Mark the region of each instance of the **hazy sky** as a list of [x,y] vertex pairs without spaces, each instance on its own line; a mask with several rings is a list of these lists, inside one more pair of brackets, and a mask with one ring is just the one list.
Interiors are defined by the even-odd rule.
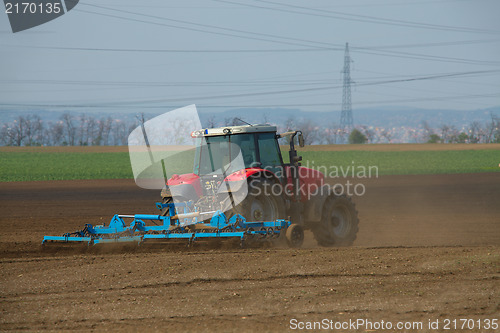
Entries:
[[340,110],[342,99],[342,73],[345,42],[350,45],[353,109],[377,106],[472,110],[500,105],[500,0],[269,0],[188,0],[180,1],[158,0],[141,1],[123,0],[81,0],[75,9],[54,21],[16,34],[11,32],[6,13],[0,15],[0,108],[40,109],[91,111],[131,111],[144,110],[149,113],[164,112],[176,107],[196,103],[199,109],[213,111],[249,106],[300,108],[306,111]]

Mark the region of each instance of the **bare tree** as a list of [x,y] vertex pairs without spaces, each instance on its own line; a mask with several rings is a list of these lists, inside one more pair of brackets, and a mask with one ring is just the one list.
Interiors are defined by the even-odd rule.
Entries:
[[87,145],[87,143],[85,137],[85,132],[87,120],[87,115],[83,114],[82,113],[79,117],[79,124],[78,128],[76,141],[78,145],[82,146]]
[[127,139],[128,135],[127,128],[125,121],[119,119],[115,119],[112,134],[112,144],[116,146],[117,145],[126,145],[127,143]]
[[269,121],[267,113],[263,113],[263,124],[269,124]]
[[381,136],[388,142],[386,143],[391,143],[392,137],[392,135],[390,131],[386,129],[383,129],[381,132]]
[[338,141],[340,136],[341,130],[337,124],[333,123],[325,129],[324,133],[323,140],[321,140],[322,143],[331,144],[336,144]]
[[96,120],[91,116],[89,116],[86,123],[85,132],[84,144],[89,145],[93,145],[95,140],[97,124],[96,125]]
[[376,136],[375,131],[366,126],[361,126],[362,131],[365,136],[366,136],[368,143],[373,143]]
[[12,124],[8,125],[5,134],[7,137],[10,144],[11,145],[17,146],[21,146],[23,144],[26,137],[26,131],[25,127],[26,121],[24,117],[22,116],[18,116],[18,118],[14,120]]
[[207,120],[207,127],[209,128],[213,128],[217,127],[217,123],[216,120],[215,115],[211,115]]
[[10,124],[3,124],[0,130],[0,142],[2,145],[11,146],[15,143],[14,142],[12,135],[12,129]]
[[422,140],[424,140],[421,142],[428,142],[430,139],[431,141],[432,136],[436,134],[434,130],[434,129],[431,128],[427,121],[423,120],[425,121],[422,121],[422,126],[424,131]]
[[232,119],[231,126],[245,125],[249,124],[243,118],[243,117],[238,116],[233,118]]
[[493,128],[492,130],[493,132],[492,137],[490,142],[499,143],[500,143],[500,117],[496,116],[497,115],[492,115],[492,118],[494,118],[494,125],[491,127]]
[[25,136],[24,145],[29,146],[36,145],[40,145],[40,133],[42,130],[42,122],[41,118],[37,115],[28,115],[24,117],[20,117],[19,123],[23,128]]
[[233,117],[225,118],[224,121],[224,126],[235,126],[240,125],[245,122],[242,122],[241,117],[237,116],[238,117]]
[[97,135],[94,141],[95,146],[96,145],[108,145],[111,131],[113,123],[113,119],[110,117],[106,118],[102,117],[97,123]]
[[471,143],[477,143],[481,142],[481,139],[483,135],[483,131],[481,125],[478,121],[474,121],[470,124],[469,129],[469,135],[468,135],[470,144]]
[[51,145],[55,146],[62,145],[64,140],[64,125],[62,121],[58,121],[55,123],[50,122],[47,127],[47,128],[44,129],[44,133],[45,141],[48,145]]
[[74,118],[71,114],[67,113],[64,113],[61,117],[64,126],[65,138],[66,140],[62,143],[68,145],[73,146],[75,145],[76,135],[75,127],[74,122]]
[[295,121],[295,119],[291,117],[289,117],[285,122],[284,126],[285,130],[285,131],[289,131],[293,130],[296,126]]
[[500,132],[500,118],[491,112],[490,115],[491,118],[490,122],[486,124],[485,138],[485,142],[488,143],[496,142]]
[[451,130],[450,126],[446,125],[443,125],[440,127],[441,131],[441,136],[440,136],[443,143],[448,143],[450,142],[449,138],[449,134]]
[[309,145],[313,144],[318,141],[319,137],[319,128],[315,123],[308,119],[309,120],[302,120],[297,124],[295,129],[301,131],[304,139],[304,144]]

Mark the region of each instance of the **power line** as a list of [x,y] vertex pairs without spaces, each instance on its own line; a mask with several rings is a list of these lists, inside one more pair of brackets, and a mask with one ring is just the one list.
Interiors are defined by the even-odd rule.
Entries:
[[3,46],[26,48],[55,50],[74,51],[88,51],[111,52],[123,52],[146,53],[280,53],[303,52],[316,52],[339,51],[339,48],[308,48],[286,49],[141,49],[119,48],[106,48],[84,47],[68,47],[46,46],[38,46],[8,45],[4,44]]
[[[163,21],[173,22],[190,25],[202,28],[208,28],[231,32],[232,33],[227,33],[203,30],[198,28],[183,27],[170,24],[159,24],[175,28],[182,29],[204,33],[220,35],[240,38],[257,40],[276,43],[311,47],[311,45],[305,45],[302,43],[309,43],[320,44],[324,46],[332,47],[331,44],[323,42],[306,40],[302,39],[263,33],[261,33],[211,25],[175,19],[159,16],[139,13],[96,5],[88,4],[82,4],[84,5],[121,13],[129,14],[144,17],[157,19]],[[85,12],[100,15],[109,16],[122,19],[136,21],[144,23],[157,24],[160,23],[140,20],[119,16],[94,12],[84,11]],[[256,37],[237,35],[233,33],[240,33],[261,37]],[[270,38],[280,39],[283,41],[265,39]],[[83,11],[80,8],[79,11]],[[283,40],[289,40],[287,42]]]
[[[244,6],[254,7],[269,10],[287,12],[312,16],[331,18],[343,20],[354,21],[369,23],[418,28],[436,30],[489,34],[500,34],[500,31],[463,27],[458,27],[442,25],[423,23],[404,20],[390,19],[371,16],[339,12],[321,9],[317,9],[306,7],[271,1],[261,0],[254,0],[258,2],[293,8],[302,9],[316,12],[318,13],[310,13],[302,11],[289,10],[281,8],[276,8],[246,4],[225,0],[211,0],[213,1],[226,3],[237,4]],[[324,14],[326,13],[334,14],[338,16]]]
[[[162,81],[105,81],[90,80],[86,81],[80,80],[49,80],[27,79],[25,80],[17,79],[15,80],[0,80],[1,85],[25,84],[56,85],[61,85],[68,86],[72,85],[79,86],[105,86],[128,87],[206,87],[227,87],[239,86],[244,87],[281,86],[325,86],[311,89],[335,89],[342,86],[332,85],[333,81],[329,79],[313,79],[275,80],[266,79],[243,81],[245,80],[237,81]],[[486,70],[482,71],[475,71],[428,74],[410,77],[406,75],[397,75],[361,78],[358,79],[357,86],[367,86],[434,79],[438,79],[462,76],[472,77],[497,74],[500,70]],[[292,92],[298,92],[294,89]]]
[[87,81],[79,80],[45,80],[33,79],[21,80],[18,79],[14,80],[0,80],[0,84],[5,84],[9,85],[16,84],[40,84],[45,85],[50,84],[65,85],[81,85],[104,86],[108,85],[115,86],[141,86],[148,87],[171,86],[224,86],[268,86],[281,85],[285,86],[294,85],[308,85],[331,84],[333,80],[327,79],[319,80],[307,79],[288,81],[290,80],[262,80],[240,81],[173,81],[169,82],[165,81],[104,81],[91,80]]
[[[217,95],[206,96],[190,97],[190,100],[199,101],[205,100],[235,98],[272,95],[293,94],[315,91],[323,91],[342,88],[344,86],[326,86],[322,87],[318,87],[297,89],[281,90],[258,92]],[[492,70],[490,71],[476,71],[452,73],[443,74],[408,78],[368,82],[357,84],[359,86],[370,86],[406,82],[410,82],[455,77],[467,76],[500,72],[500,70]],[[154,99],[130,101],[106,102],[95,104],[85,104],[79,105],[75,104],[70,107],[102,107],[132,105],[141,105],[145,104],[169,102],[185,101],[185,98],[164,98],[160,99]],[[0,104],[1,105],[8,105],[6,104]]]
[[365,47],[361,46],[355,48],[364,49],[376,50],[385,49],[391,49],[410,48],[433,47],[437,47],[454,46],[458,45],[460,46],[464,45],[477,44],[497,42],[500,42],[500,39],[494,38],[496,39],[480,39],[470,40],[452,41],[444,42],[422,43],[406,44],[386,45]]
[[362,48],[354,48],[356,52],[366,54],[398,58],[403,58],[434,61],[441,62],[448,62],[458,63],[480,65],[492,66],[496,66],[500,65],[500,62],[496,61],[488,61],[467,59],[451,57],[447,57],[432,55],[419,54],[406,52],[390,51],[367,51]]
[[[131,108],[158,109],[178,108],[186,106],[182,104],[174,105],[175,104],[161,105],[94,105],[72,104],[32,104],[10,103],[0,103],[0,107],[33,107],[56,108]],[[260,104],[238,104],[206,105],[197,103],[197,108],[269,108],[292,107],[307,107],[316,106],[321,107],[336,106],[340,106],[342,103],[324,103],[280,104],[268,104],[264,105]],[[468,99],[500,97],[500,93],[493,93],[489,94],[451,95],[448,96],[434,97],[426,97],[426,101],[466,100]],[[385,100],[376,100],[360,102],[357,102],[358,105],[383,104],[390,104],[416,102],[421,102],[422,98],[413,98],[411,99]]]
[[88,11],[80,9],[73,9],[76,11],[102,16],[109,17],[130,21],[137,22],[154,25],[186,30],[204,33],[209,34],[220,35],[230,37],[234,37],[255,40],[263,41],[268,42],[277,43],[290,45],[310,47],[310,45],[306,45],[295,43],[287,42],[272,40],[261,38],[246,36],[241,36],[227,33],[208,31],[194,28],[184,27],[168,24],[148,21],[125,17],[116,15],[100,13],[96,12]]
[[[406,1],[403,1],[388,3],[387,2],[379,3],[371,1],[371,2],[367,4],[341,5],[321,6],[321,8],[336,7],[334,8],[343,7],[371,7],[394,6],[405,6],[410,5],[433,4],[437,4],[453,2],[456,4],[457,0],[429,0],[427,1],[414,1],[410,2]],[[472,1],[478,1],[476,0],[469,0]],[[466,0],[461,0],[464,1],[468,1]]]
[[[270,37],[279,40],[271,40],[266,38],[237,35],[230,33],[203,30],[196,28],[185,27],[162,23],[140,20],[127,17],[82,10],[78,9],[79,11],[97,15],[105,16],[142,23],[157,25],[198,32],[225,36],[262,41],[290,45],[307,47],[308,51],[305,49],[296,49],[290,52],[310,52],[315,50],[313,49],[328,51],[343,51],[343,46],[335,44],[317,41],[267,34],[253,32],[192,22],[179,20],[147,14],[138,13],[95,5],[85,4],[85,5],[112,11],[118,12],[162,20],[172,21],[190,25],[232,32],[241,33],[257,36]],[[445,57],[440,57],[432,55],[410,53],[406,52],[386,51],[383,50],[370,52],[366,50],[373,50],[375,47],[354,48],[356,51],[362,53],[401,58],[406,58],[430,61],[451,62],[485,65],[499,65],[499,62],[487,61],[481,61],[470,59],[465,59]],[[233,52],[226,50],[216,50],[213,52],[243,53],[248,51],[240,50]],[[111,49],[101,48],[93,48],[97,51],[119,52]],[[186,53],[190,52],[190,50],[171,50],[170,52]],[[131,49],[122,49],[123,51],[134,52],[142,52]],[[208,50],[192,50],[195,52],[211,52]],[[168,52],[170,51],[152,50],[149,52]],[[254,6],[248,4],[234,3],[244,6]],[[230,2],[226,0],[214,0],[212,1]],[[82,49],[75,48],[75,50],[82,51],[86,48]],[[255,50],[255,53],[264,51],[262,50]],[[302,43],[315,44],[313,45],[306,45]],[[273,9],[268,7],[262,7],[268,9]],[[389,49],[395,47],[385,47]],[[283,52],[288,52],[284,49]]]
[[[71,51],[91,51],[114,52],[127,52],[150,53],[278,53],[301,52],[319,52],[342,51],[341,47],[333,47],[317,48],[313,47],[309,48],[281,49],[142,49],[120,48],[85,47],[67,47],[53,46],[13,45],[3,44],[3,46],[14,47],[40,49],[62,50]],[[407,44],[391,45],[369,46],[356,46],[350,48],[357,50],[375,50],[398,49],[412,48],[433,47],[442,47],[458,45],[479,44],[484,43],[499,42],[500,39],[483,39],[479,40],[468,40],[445,42],[425,43]],[[422,56],[429,56],[427,55],[419,55]]]
[[92,51],[115,52],[128,52],[151,53],[279,53],[302,52],[320,52],[336,50],[336,48],[329,48],[319,49],[315,48],[289,49],[236,49],[232,50],[226,49],[214,49],[210,50],[206,49],[135,49],[113,48],[94,48],[72,47],[46,47],[40,46],[31,48],[63,50],[74,51]]
[[[320,52],[341,51],[337,48],[321,48],[285,49],[243,49],[225,50],[219,49],[212,50],[190,49],[136,49],[114,48],[68,47],[38,46],[7,45],[2,46],[37,49],[61,50],[66,51],[75,51],[79,52],[84,51],[113,52],[153,53],[286,53],[309,52]],[[379,47],[351,47],[354,51],[358,53],[397,58],[423,60],[427,61],[448,62],[477,65],[494,66],[499,66],[500,62],[496,61],[479,60],[450,57],[395,51],[385,51],[384,48],[396,48],[396,46],[389,47],[385,46]],[[403,45],[401,48],[412,47]],[[458,41],[452,45],[459,45]],[[434,46],[438,46],[436,43]]]
[[[321,80],[315,79],[305,79],[289,81],[287,80],[271,80],[265,79],[245,81],[188,81],[138,81],[104,81],[90,80],[86,81],[80,80],[41,80],[33,79],[23,80],[17,79],[15,80],[0,80],[0,84],[5,84],[9,85],[16,84],[40,84],[45,85],[50,84],[67,85],[116,86],[142,86],[146,87],[165,86],[250,86],[281,85],[285,86],[290,85],[324,85],[333,83],[330,79],[325,79]],[[372,81],[360,82],[363,78],[358,79],[357,86],[373,85],[424,80],[452,77],[463,76],[473,77],[474,76],[495,74],[500,72],[500,70],[468,71],[464,72],[441,73],[427,74],[410,77],[406,75],[395,75],[375,77],[369,77],[365,80],[370,80],[377,79],[377,81]]]

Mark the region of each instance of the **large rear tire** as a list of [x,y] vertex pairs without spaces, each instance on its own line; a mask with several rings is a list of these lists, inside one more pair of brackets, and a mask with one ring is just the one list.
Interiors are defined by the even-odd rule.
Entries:
[[232,215],[236,214],[240,214],[248,221],[274,221],[278,219],[285,219],[285,204],[283,198],[279,195],[273,194],[272,186],[276,184],[264,178],[256,178],[249,181],[248,188],[248,193],[245,199],[235,207],[232,210]]
[[334,195],[330,195],[326,200],[323,207],[321,222],[312,229],[313,233],[318,245],[327,247],[336,246],[348,246],[352,245],[357,236],[359,220],[357,210],[355,209],[355,205],[350,198],[344,195],[340,196]]

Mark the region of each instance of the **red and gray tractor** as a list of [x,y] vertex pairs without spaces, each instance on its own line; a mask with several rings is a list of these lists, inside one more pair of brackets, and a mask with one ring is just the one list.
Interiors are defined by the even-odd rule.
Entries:
[[[348,246],[353,244],[358,230],[358,214],[350,197],[340,193],[326,183],[324,174],[316,170],[301,166],[302,157],[298,155],[295,145],[304,146],[302,131],[294,131],[278,134],[276,126],[264,125],[246,125],[204,129],[196,131],[191,134],[197,141],[193,172],[169,177],[161,194],[164,209],[162,214],[167,215],[173,202],[180,203],[188,203],[198,211],[224,211],[229,217],[235,215],[242,216],[248,221],[275,221],[281,219],[287,219],[304,230],[311,230],[318,244],[322,246]],[[283,157],[280,147],[280,140],[289,146],[288,156]],[[234,160],[234,156],[239,156],[243,165],[233,166],[227,161]]]

